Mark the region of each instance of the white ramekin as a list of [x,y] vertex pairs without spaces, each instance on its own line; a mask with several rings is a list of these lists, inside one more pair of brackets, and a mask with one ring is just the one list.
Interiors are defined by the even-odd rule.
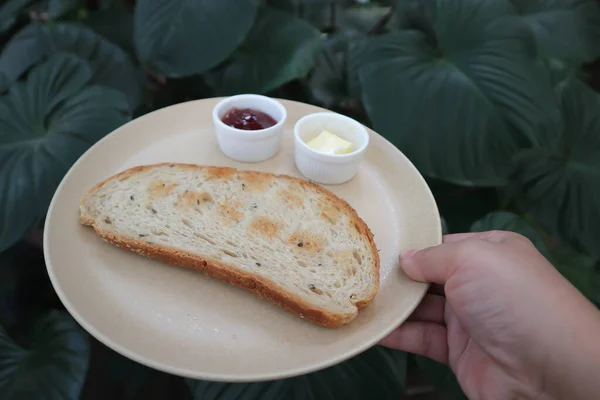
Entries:
[[[283,129],[287,116],[287,112],[284,106],[278,101],[266,96],[251,94],[243,94],[229,97],[222,100],[213,108],[213,122],[219,147],[227,157],[240,162],[258,162],[266,160],[274,156],[279,150]],[[260,130],[243,130],[234,128],[223,123],[221,119],[231,108],[251,108],[268,114],[277,121],[276,125]]]
[[[339,184],[349,181],[356,175],[369,143],[369,134],[363,125],[348,117],[332,112],[320,112],[307,115],[299,119],[294,127],[295,145],[295,164],[300,173],[308,179],[323,184]],[[352,143],[354,150],[347,154],[326,154],[317,151],[308,146],[307,142],[317,136],[324,129]]]

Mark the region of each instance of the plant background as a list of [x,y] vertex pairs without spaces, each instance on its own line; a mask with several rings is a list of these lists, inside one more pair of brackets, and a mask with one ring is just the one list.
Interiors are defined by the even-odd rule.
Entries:
[[46,275],[41,244],[42,225],[52,193],[70,166],[94,142],[129,120],[162,107],[194,99],[252,92],[315,104],[351,116],[373,128],[405,152],[427,179],[440,208],[446,233],[506,228],[526,235],[579,290],[600,306],[600,95],[600,7],[595,0],[161,0],[5,0],[0,3],[0,327],[0,399],[362,399],[369,395],[382,399],[455,399],[464,397],[448,368],[420,357],[376,347],[339,366],[295,379],[255,384],[229,384],[187,380],[155,371],[124,358],[88,336],[65,312]]

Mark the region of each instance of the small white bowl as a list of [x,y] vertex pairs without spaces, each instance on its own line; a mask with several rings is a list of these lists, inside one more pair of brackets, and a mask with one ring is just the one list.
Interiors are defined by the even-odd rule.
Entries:
[[[251,94],[243,94],[229,97],[220,101],[213,109],[213,122],[219,147],[227,157],[240,162],[257,162],[264,161],[274,156],[279,150],[283,129],[287,116],[287,111],[281,103],[267,96]],[[276,125],[260,130],[241,130],[225,124],[221,119],[231,108],[248,108],[264,112],[277,121]]]
[[[369,134],[363,125],[348,117],[332,112],[320,112],[307,115],[299,119],[294,127],[295,145],[295,164],[300,173],[310,180],[323,184],[339,184],[349,181],[356,175],[369,143]],[[320,134],[324,129],[352,143],[353,151],[347,154],[328,154],[316,151],[307,145],[310,140]]]

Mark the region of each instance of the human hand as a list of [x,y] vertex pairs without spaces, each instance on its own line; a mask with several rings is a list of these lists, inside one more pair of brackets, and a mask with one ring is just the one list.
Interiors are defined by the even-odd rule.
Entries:
[[445,296],[428,294],[409,319],[379,344],[419,354],[450,365],[466,395],[471,399],[583,399],[600,398],[600,386],[597,375],[600,370],[600,312],[565,279],[555,269],[536,249],[528,239],[513,232],[492,231],[444,236],[444,244],[419,251],[409,250],[401,256],[401,266],[405,273],[414,280],[442,285]]

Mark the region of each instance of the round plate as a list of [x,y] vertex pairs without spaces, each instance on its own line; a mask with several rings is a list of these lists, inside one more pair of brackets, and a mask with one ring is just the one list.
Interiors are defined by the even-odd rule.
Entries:
[[268,161],[255,164],[237,163],[225,157],[218,148],[211,120],[211,110],[219,99],[205,99],[176,105],[153,112],[124,125],[97,143],[78,160],[62,181],[53,198],[45,224],[44,241],[46,264],[54,288],[70,313],[87,331],[110,348],[142,364],[176,375],[216,381],[254,381],[278,379],[312,372],[343,361],[371,347],[406,319],[424,296],[428,285],[411,281],[399,271],[398,257],[402,249],[438,245],[441,241],[441,227],[437,206],[427,185],[416,169],[402,153],[379,135],[370,130],[370,144],[358,175],[346,184],[326,187],[350,203],[373,231],[381,260],[381,288],[374,301],[350,324],[336,330],[320,327],[286,312],[246,291],[206,277],[200,273],[170,266],[106,244],[91,228],[79,225],[79,199],[96,183],[122,170],[136,165],[163,162],[180,162],[251,169],[300,176],[293,163],[293,127],[298,118],[323,109],[305,104],[281,100],[289,113],[280,152]]

